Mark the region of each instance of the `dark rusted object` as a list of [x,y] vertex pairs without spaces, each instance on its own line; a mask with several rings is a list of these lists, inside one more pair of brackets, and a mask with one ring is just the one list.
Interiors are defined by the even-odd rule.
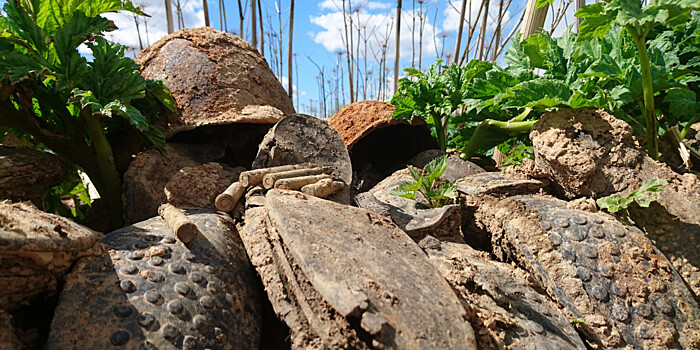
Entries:
[[266,61],[257,51],[254,46],[234,35],[221,32],[210,27],[180,30],[161,39],[141,52],[135,60],[142,66],[141,74],[147,78],[162,80],[171,92],[179,109],[178,114],[165,116],[165,135],[169,138],[179,132],[209,125],[245,124],[273,124],[284,116],[296,112],[282,85],[270,69]]
[[311,197],[298,192],[275,190],[268,192],[265,206],[248,209],[241,235],[252,262],[260,274],[271,302],[276,312],[290,328],[291,343],[294,349],[350,348],[363,349],[379,348],[412,349],[476,349],[474,334],[466,319],[464,310],[447,283],[426,259],[424,254],[410,238],[389,220],[365,210]]
[[54,293],[73,262],[81,256],[92,253],[100,234],[65,218],[41,211],[28,202],[14,203],[7,201],[0,201],[0,287],[0,308],[12,311],[27,304],[40,295],[50,295]]
[[57,156],[49,153],[27,148],[16,148],[0,145],[0,199],[9,199],[13,201],[30,201],[40,208],[44,208],[43,197],[47,189],[60,183],[66,174],[67,170],[65,163]]
[[254,278],[244,250],[231,220],[227,215],[201,210],[187,212],[200,231],[196,239],[186,245],[176,239],[164,221],[158,217],[115,231],[104,237],[101,242],[109,248],[105,255],[80,260],[66,281],[51,327],[47,349],[71,349],[77,345],[81,348],[100,349],[119,347],[134,349],[144,348],[223,349],[258,349],[261,324],[260,306]]
[[487,253],[477,251],[465,244],[441,242],[432,236],[428,236],[419,243],[430,259],[457,293],[465,306],[470,322],[474,328],[480,349],[585,349],[584,344],[575,330],[555,303],[550,300],[544,293],[533,288],[527,278],[528,273],[512,265],[493,261]]
[[564,306],[566,315],[571,318],[583,318],[585,324],[592,332],[585,337],[588,342],[610,348],[624,348],[628,346],[640,349],[679,348],[690,349],[700,347],[700,311],[693,295],[671,264],[637,228],[623,225],[608,215],[568,209],[564,201],[534,196],[521,196],[506,200],[484,199],[474,218],[492,232],[493,254],[501,260],[514,262],[535,276],[551,298]]

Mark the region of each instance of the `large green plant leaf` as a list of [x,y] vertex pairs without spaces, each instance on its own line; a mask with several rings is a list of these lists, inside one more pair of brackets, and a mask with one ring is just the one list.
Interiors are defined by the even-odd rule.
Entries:
[[52,35],[61,27],[68,23],[73,15],[79,11],[88,17],[95,17],[102,14],[110,12],[127,11],[142,15],[144,14],[137,8],[133,4],[130,0],[40,0],[40,9],[36,16],[36,22],[41,27],[47,35]]
[[675,87],[667,90],[664,102],[668,104],[671,115],[679,119],[690,120],[698,111],[698,104],[695,92],[685,87]]
[[90,69],[87,73],[83,80],[83,84],[86,89],[92,91],[98,100],[104,103],[118,99],[121,103],[128,103],[134,99],[143,97],[145,93],[146,83],[145,79],[138,72],[139,66],[131,59],[124,55],[126,47],[117,43],[110,42],[102,38],[96,38],[94,42],[86,44],[92,51],[94,59],[89,64]]

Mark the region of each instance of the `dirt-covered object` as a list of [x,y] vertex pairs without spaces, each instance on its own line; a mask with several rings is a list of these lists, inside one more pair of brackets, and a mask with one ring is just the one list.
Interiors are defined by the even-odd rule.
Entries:
[[470,195],[485,194],[497,196],[511,196],[527,194],[534,194],[539,192],[542,188],[542,182],[532,179],[519,179],[511,177],[506,174],[499,172],[483,172],[461,178],[454,183],[459,191],[466,195]]
[[[125,222],[129,224],[144,220],[157,215],[157,209],[161,204],[166,202],[166,197],[164,188],[171,178],[179,169],[175,162],[154,149],[151,149],[138,154],[131,163],[123,178],[123,192],[122,197],[123,201]],[[167,155],[173,155],[169,151]]]
[[390,174],[399,169],[405,167],[407,161],[412,157],[422,151],[437,148],[437,143],[421,118],[415,118],[412,125],[406,121],[392,119],[394,106],[385,102],[373,101],[359,101],[345,106],[329,120],[329,124],[338,132],[350,151],[355,174],[353,181],[353,187],[357,193],[366,191]]
[[668,255],[695,291],[696,295],[700,295],[700,188],[700,181],[695,174],[680,175],[664,164],[657,162],[640,152],[633,143],[631,126],[601,110],[588,109],[565,110],[544,115],[534,126],[530,136],[533,142],[537,167],[554,180],[553,184],[560,194],[569,198],[582,197],[600,197],[616,193],[625,196],[638,188],[647,179],[664,179],[670,184],[664,187],[658,203],[649,208],[633,207],[630,214],[634,222],[648,233],[650,238]]
[[681,199],[674,203],[671,198],[671,193],[662,196],[661,202],[654,202],[647,208],[633,206],[630,210],[630,216],[637,226],[643,229],[647,235],[668,258],[700,300],[700,222],[689,223],[668,210],[672,208],[674,212],[685,210],[697,213],[700,209],[696,206],[689,207],[684,205],[688,201]]
[[465,244],[442,242],[430,235],[418,243],[428,255],[433,263],[458,294],[467,312],[470,324],[474,327],[479,349],[585,349],[584,344],[577,333],[555,303],[550,300],[537,284],[530,280],[532,275],[512,265],[493,261],[487,253],[477,251]]
[[[252,168],[257,169],[285,165],[290,165],[304,163],[311,163],[329,169],[332,177],[336,180],[350,184],[352,180],[352,167],[349,155],[342,140],[338,134],[326,121],[310,116],[297,114],[286,117],[276,124],[265,136],[260,146]],[[350,192],[348,187],[328,198],[342,203],[350,204]]]
[[23,348],[23,346],[17,337],[14,329],[12,323],[12,319],[11,315],[4,310],[0,309],[0,350],[14,350]]
[[40,208],[44,206],[43,199],[45,191],[49,188],[60,183],[66,174],[67,170],[66,164],[57,156],[49,153],[27,148],[16,148],[0,145],[0,199],[8,199],[14,201],[30,201]]
[[216,212],[201,210],[187,211],[189,218],[196,224],[200,232],[195,239],[186,245],[177,240],[162,218],[156,217],[113,232],[105,236],[101,241],[109,250],[101,256],[81,259],[68,277],[52,322],[47,349],[70,349],[76,346],[87,349],[104,349],[116,347],[126,349],[167,349],[171,348],[192,349],[257,349],[260,339],[261,320],[259,300],[253,272],[231,218]]
[[179,132],[207,125],[222,125],[238,123],[273,124],[284,116],[295,113],[292,103],[281,84],[270,69],[266,61],[257,51],[254,46],[236,36],[218,31],[210,27],[202,27],[193,29],[182,29],[161,39],[141,52],[135,60],[142,66],[141,73],[146,78],[162,80],[170,90],[179,109],[178,113],[164,117],[166,137],[170,137]]
[[521,196],[502,199],[482,195],[480,205],[474,216],[475,221],[493,234],[493,253],[499,260],[511,262],[532,274],[549,296],[564,308],[567,318],[582,318],[586,327],[590,332],[585,334],[585,339],[592,346],[607,348],[660,349],[673,348],[694,349],[700,347],[700,310],[693,295],[671,264],[638,228],[623,225],[609,215],[568,209],[565,201],[537,196]]
[[343,106],[339,111],[327,121],[339,134],[347,146],[348,150],[352,150],[357,143],[374,131],[396,125],[406,125],[421,126],[421,130],[425,128],[425,122],[419,118],[414,119],[412,124],[404,120],[391,119],[395,107],[389,103],[370,100],[365,100]]
[[[473,163],[462,159],[458,156],[450,153],[447,158],[448,165],[445,171],[441,176],[441,178],[452,183],[453,183],[459,179],[474,174],[484,173],[485,170]],[[445,152],[438,149],[424,151],[416,155],[409,160],[408,160],[407,164],[414,166],[421,169],[431,161],[438,157],[446,154]]]
[[274,189],[268,192],[265,206],[248,209],[241,235],[247,251],[261,278],[275,311],[289,327],[292,349],[335,349],[342,348],[365,349],[383,348],[406,349],[476,349],[474,334],[466,319],[465,311],[449,286],[430,263],[417,245],[388,219],[359,208],[352,207],[305,195],[299,192]]
[[47,296],[55,292],[58,285],[73,262],[83,255],[95,254],[99,247],[93,247],[99,238],[100,234],[65,218],[41,211],[28,202],[14,203],[7,201],[0,201],[0,287],[0,308],[11,311],[27,304],[39,296]]
[[158,206],[167,201],[164,189],[173,176],[181,169],[188,167],[197,167],[203,164],[222,159],[225,153],[225,147],[215,141],[202,144],[193,144],[174,142],[169,142],[166,146],[166,151],[165,155],[154,149],[148,150],[139,154],[133,159],[123,177],[123,199],[125,222],[129,225],[158,215],[157,210]]
[[634,169],[638,167],[643,158],[642,154],[634,145],[631,127],[624,121],[616,118],[603,110],[591,107],[589,108],[563,110],[546,114],[534,125],[530,135],[535,155],[535,164],[553,179],[562,195],[568,198],[585,197],[599,197],[624,190],[635,177]]
[[464,242],[460,228],[461,224],[460,205],[452,204],[437,208],[431,208],[425,204],[425,200],[420,193],[416,193],[415,200],[397,196],[390,193],[401,183],[407,181],[413,181],[408,169],[403,169],[396,172],[379,183],[367,193],[362,193],[355,197],[358,206],[389,218],[417,242],[426,236],[431,235],[440,239],[453,242]]
[[170,181],[166,185],[164,189],[168,203],[180,208],[192,208],[215,209],[215,198],[237,179],[241,171],[246,170],[243,168],[238,168],[231,171],[227,170],[220,164],[211,162],[194,168],[187,167],[181,169],[171,177]]
[[542,182],[536,179],[520,179],[502,172],[484,172],[465,177],[455,182],[460,199],[461,208],[462,230],[465,242],[474,248],[485,251],[491,251],[491,233],[479,225],[474,219],[474,214],[481,204],[479,195],[489,195],[497,197],[504,197],[539,193],[543,186]]

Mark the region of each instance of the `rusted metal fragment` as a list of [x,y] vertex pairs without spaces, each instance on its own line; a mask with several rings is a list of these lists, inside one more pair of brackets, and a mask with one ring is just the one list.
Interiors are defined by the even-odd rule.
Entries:
[[143,50],[136,58],[136,62],[142,66],[141,73],[146,78],[162,80],[172,93],[178,107],[178,112],[164,117],[164,134],[168,138],[182,131],[193,129],[197,127],[241,123],[274,124],[285,115],[294,113],[294,108],[282,85],[270,69],[266,61],[251,44],[234,35],[222,32],[209,27],[180,30],[165,37]]
[[582,318],[592,332],[585,337],[589,343],[608,348],[621,348],[632,347],[638,349],[683,348],[700,348],[700,310],[693,295],[671,264],[640,230],[620,223],[611,216],[568,209],[565,201],[535,196],[520,196],[504,200],[484,200],[474,217],[492,232],[493,252],[500,260],[512,261],[535,276],[546,289],[550,297],[565,307],[569,318]]
[[[255,169],[303,163],[311,163],[330,170],[330,174],[336,180],[350,184],[352,180],[352,165],[346,148],[338,133],[323,120],[308,115],[294,114],[286,117],[277,123],[265,136],[259,147],[258,152],[252,167]],[[350,192],[348,187],[328,198],[332,200],[347,204],[350,204]]]
[[388,219],[359,208],[342,205],[291,191],[272,190],[267,195],[266,206],[249,209],[246,213],[246,222],[241,235],[253,263],[261,276],[275,311],[289,325],[293,348],[335,348],[339,347],[370,348],[425,349],[445,348],[460,349],[476,349],[473,331],[465,319],[465,312],[453,292],[414,242]]
[[466,195],[473,195],[482,194],[498,196],[511,196],[529,194],[535,194],[542,189],[542,182],[532,179],[518,179],[509,177],[500,172],[483,172],[461,178],[455,182],[458,190]]
[[585,349],[585,345],[569,321],[560,311],[557,305],[541,292],[537,291],[527,279],[528,273],[511,265],[494,261],[484,252],[477,251],[465,244],[442,242],[429,235],[419,243],[430,259],[458,294],[469,316],[470,324],[474,327],[480,349]]
[[105,349],[115,347],[134,349],[147,348],[220,349],[257,349],[260,339],[261,318],[257,287],[245,251],[231,219],[226,215],[209,211],[187,211],[189,219],[197,225],[200,234],[187,245],[179,241],[159,216],[110,233],[101,240],[109,251],[101,256],[81,259],[68,277],[52,322],[47,349],[71,349],[77,344],[86,349]]
[[60,184],[67,172],[66,164],[56,155],[28,148],[17,148],[0,145],[0,199],[9,199],[15,201],[32,201],[38,208],[43,208],[43,202],[44,192],[51,187]]
[[359,206],[388,217],[417,242],[427,235],[431,235],[442,240],[464,243],[461,231],[461,215],[459,205],[448,205],[438,208],[432,208],[424,204],[424,200],[418,192],[415,200],[392,195],[391,191],[404,181],[413,181],[407,168],[396,172],[382,181],[369,191],[369,195],[361,195],[356,197]]
[[100,249],[94,245],[102,235],[66,218],[44,212],[38,209],[29,202],[15,203],[0,200],[0,308],[13,311],[24,305],[41,295],[50,295],[54,293],[73,262],[82,256],[92,254]]

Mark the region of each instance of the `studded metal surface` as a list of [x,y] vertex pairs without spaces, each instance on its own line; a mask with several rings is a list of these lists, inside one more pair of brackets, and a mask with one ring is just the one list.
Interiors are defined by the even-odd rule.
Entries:
[[540,349],[545,350],[584,349],[585,345],[573,327],[552,301],[543,293],[532,288],[526,280],[518,276],[518,269],[509,264],[492,261],[485,253],[476,251],[465,244],[442,242],[429,235],[419,243],[432,262],[451,285],[467,310],[469,321],[476,333],[480,349]]
[[82,259],[68,277],[55,314],[47,347],[49,349],[157,349],[177,348],[188,349],[257,349],[261,324],[259,301],[255,284],[247,257],[230,218],[211,212],[199,211],[190,215],[201,233],[196,240],[186,245],[172,237],[172,233],[160,218],[154,218],[110,233],[101,240],[109,249],[105,256]]
[[598,213],[590,213],[567,209],[564,201],[531,196],[514,197],[540,216],[542,231],[529,229],[513,220],[506,220],[506,238],[523,266],[538,276],[552,295],[569,310],[572,316],[584,318],[597,337],[594,341],[607,347],[620,348],[631,346],[636,349],[676,348],[700,348],[700,310],[693,296],[669,262],[637,228],[623,225],[610,216]]

